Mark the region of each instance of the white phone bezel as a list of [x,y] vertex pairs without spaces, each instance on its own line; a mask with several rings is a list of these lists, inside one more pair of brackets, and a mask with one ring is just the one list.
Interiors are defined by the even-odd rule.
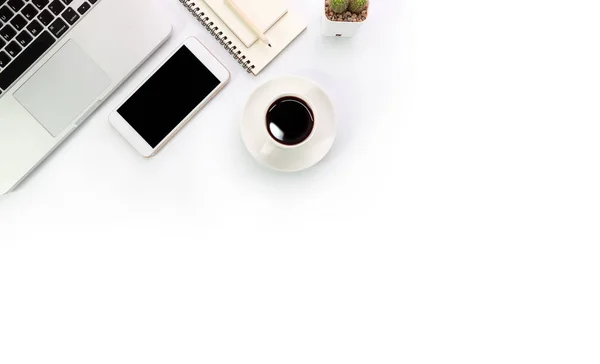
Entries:
[[[147,158],[154,155],[201,109],[226,85],[230,77],[230,73],[195,37],[189,37],[180,45],[131,93],[119,105],[109,116],[109,121],[130,144],[143,156]],[[209,71],[215,75],[219,81],[219,85],[180,122],[155,148],[152,148],[126,120],[118,113],[118,109],[132,97],[148,80],[151,77],[183,46],[186,46],[198,59],[203,64],[207,67]]]

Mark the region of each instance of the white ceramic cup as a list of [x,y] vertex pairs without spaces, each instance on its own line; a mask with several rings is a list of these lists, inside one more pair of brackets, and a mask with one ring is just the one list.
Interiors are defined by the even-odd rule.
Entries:
[[[299,171],[313,166],[325,157],[333,145],[336,134],[336,124],[335,115],[332,103],[326,93],[312,81],[301,77],[290,76],[269,81],[258,88],[250,97],[245,107],[241,127],[242,137],[248,150],[258,162],[277,171],[289,172]],[[274,102],[284,97],[295,97],[305,102],[313,112],[314,120],[312,131],[302,142],[292,145],[283,144],[272,136],[268,129],[267,120],[267,112]]]

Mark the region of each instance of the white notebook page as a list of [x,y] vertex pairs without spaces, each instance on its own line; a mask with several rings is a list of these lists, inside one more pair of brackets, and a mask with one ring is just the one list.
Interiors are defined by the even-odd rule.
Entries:
[[[285,0],[234,0],[238,7],[243,10],[258,28],[261,32],[265,33],[288,12],[287,4]],[[238,16],[236,12],[231,9],[226,0],[204,0],[208,5],[246,47],[251,47],[258,39],[258,37],[251,28],[247,26],[243,19]]]

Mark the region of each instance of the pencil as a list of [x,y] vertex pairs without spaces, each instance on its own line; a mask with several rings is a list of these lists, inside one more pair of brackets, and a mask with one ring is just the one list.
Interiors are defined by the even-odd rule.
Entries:
[[235,2],[234,0],[225,0],[230,6],[240,17],[253,31],[259,38],[262,42],[266,44],[270,47],[272,47],[268,38],[265,34],[262,33],[250,18]]

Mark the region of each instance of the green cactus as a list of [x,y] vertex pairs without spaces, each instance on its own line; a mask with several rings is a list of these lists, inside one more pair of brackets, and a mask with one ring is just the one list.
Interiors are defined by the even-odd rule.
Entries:
[[350,0],[329,0],[329,4],[331,9],[334,13],[340,14],[345,12],[347,10]]
[[368,5],[369,0],[350,0],[348,10],[354,13],[359,13],[363,11]]

